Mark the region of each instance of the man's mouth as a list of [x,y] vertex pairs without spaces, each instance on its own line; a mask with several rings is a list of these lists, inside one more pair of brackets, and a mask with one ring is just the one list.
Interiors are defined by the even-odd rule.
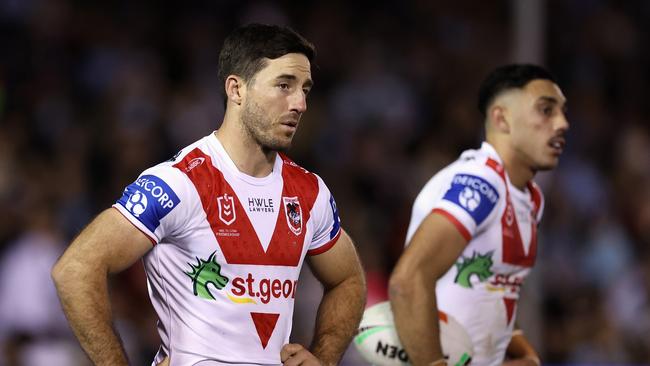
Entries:
[[296,130],[298,125],[298,121],[288,120],[290,121],[284,121],[280,123],[283,126],[287,128],[292,131],[294,131]]
[[566,143],[564,137],[558,136],[553,138],[548,142],[548,146],[552,148],[558,155],[562,153],[563,150]]

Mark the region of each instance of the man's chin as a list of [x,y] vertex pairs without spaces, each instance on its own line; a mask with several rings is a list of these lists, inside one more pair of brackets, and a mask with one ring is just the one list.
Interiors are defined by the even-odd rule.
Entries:
[[281,146],[276,149],[276,151],[282,153],[286,153],[290,150],[291,146],[291,143],[289,143],[289,144]]
[[285,153],[290,150],[290,149],[292,145],[292,141],[290,140],[288,141],[274,141],[270,143],[263,146],[264,149],[268,151],[273,151],[278,152]]
[[559,159],[555,158],[556,159],[551,160],[538,164],[535,170],[538,171],[546,171],[551,170],[556,168],[559,162]]

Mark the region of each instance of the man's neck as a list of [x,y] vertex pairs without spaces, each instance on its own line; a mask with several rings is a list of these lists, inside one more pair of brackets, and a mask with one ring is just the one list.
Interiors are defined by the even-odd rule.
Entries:
[[277,152],[268,150],[267,152],[249,136],[245,131],[234,128],[232,124],[227,124],[225,120],[222,126],[214,133],[226,152],[234,163],[238,170],[247,175],[259,178],[268,176],[273,170]]
[[509,178],[511,184],[520,190],[524,190],[528,182],[533,179],[535,172],[518,154],[517,152],[512,149],[504,142],[498,143],[500,142],[488,141],[494,148],[501,159],[505,170]]

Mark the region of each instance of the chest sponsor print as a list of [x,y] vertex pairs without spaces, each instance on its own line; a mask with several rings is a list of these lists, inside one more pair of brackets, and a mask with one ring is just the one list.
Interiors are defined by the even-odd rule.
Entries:
[[267,277],[261,278],[249,272],[245,277],[235,276],[227,277],[221,273],[222,266],[217,260],[217,254],[215,250],[207,259],[196,257],[196,263],[187,263],[189,270],[183,272],[191,279],[192,293],[196,296],[208,300],[215,300],[216,291],[224,292],[227,298],[234,303],[241,304],[251,303],[258,305],[258,301],[267,305],[272,299],[281,300],[294,299],[298,281],[292,279]]
[[[232,280],[221,273],[222,267],[217,260],[217,252],[215,251],[206,259],[196,257],[196,264],[188,262],[189,270],[184,272],[191,280],[191,286],[193,295],[209,301],[216,300],[216,293],[223,293],[232,302],[236,304],[251,304],[256,305],[260,304],[267,305],[271,300],[290,301],[294,300],[298,280],[266,277],[260,278],[249,272],[246,277],[232,276]],[[252,321],[260,340],[260,345],[265,349],[274,332],[280,313],[268,313],[250,312]]]
[[274,213],[275,209],[274,200],[271,198],[248,197],[248,212],[257,212]]

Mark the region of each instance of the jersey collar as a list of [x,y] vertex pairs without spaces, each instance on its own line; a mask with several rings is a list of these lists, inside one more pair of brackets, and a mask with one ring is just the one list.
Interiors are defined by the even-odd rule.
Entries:
[[213,132],[208,138],[209,142],[215,149],[219,158],[225,166],[226,169],[232,174],[238,178],[252,185],[265,185],[279,177],[281,177],[282,168],[283,164],[282,159],[277,153],[276,155],[272,172],[268,175],[260,178],[251,176],[244,173],[239,170],[215,134]]

